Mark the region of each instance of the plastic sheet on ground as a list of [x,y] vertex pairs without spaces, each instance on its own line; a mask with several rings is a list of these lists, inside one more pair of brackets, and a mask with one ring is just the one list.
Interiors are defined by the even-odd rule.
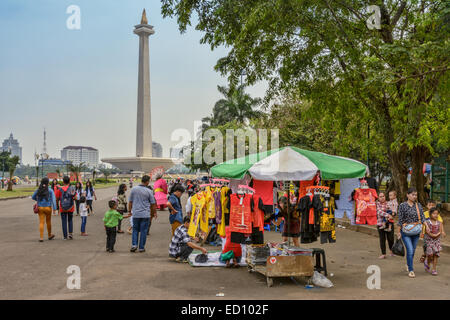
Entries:
[[[207,262],[203,263],[199,263],[195,261],[196,256],[200,254],[202,253],[192,253],[188,258],[189,264],[194,267],[224,267],[227,265],[226,264],[220,261],[221,252],[208,252],[208,258]],[[239,264],[241,266],[247,266],[246,260],[243,255]]]

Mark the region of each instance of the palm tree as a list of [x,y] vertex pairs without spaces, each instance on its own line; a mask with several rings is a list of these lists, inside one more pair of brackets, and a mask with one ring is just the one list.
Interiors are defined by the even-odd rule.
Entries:
[[107,184],[108,180],[108,176],[111,175],[112,171],[112,169],[104,168],[100,169],[100,170],[103,174],[105,176],[106,182]]
[[82,162],[76,166],[71,164],[69,167],[70,171],[70,172],[74,174],[76,178],[76,182],[79,182],[79,177],[82,170],[84,163]]
[[17,156],[12,156],[14,157],[10,157],[7,161],[7,164],[9,172],[10,179],[8,184],[8,188],[7,191],[13,191],[13,184],[12,179],[14,175],[15,170],[17,166],[20,162],[20,158]]
[[206,129],[211,126],[218,126],[226,124],[228,122],[235,120],[239,123],[245,123],[250,119],[260,115],[262,111],[254,110],[261,105],[262,101],[260,98],[253,98],[248,94],[244,92],[245,86],[241,85],[236,88],[232,87],[228,88],[223,86],[218,86],[218,91],[225,97],[215,103],[211,117],[206,117],[202,119],[203,124],[202,129]]

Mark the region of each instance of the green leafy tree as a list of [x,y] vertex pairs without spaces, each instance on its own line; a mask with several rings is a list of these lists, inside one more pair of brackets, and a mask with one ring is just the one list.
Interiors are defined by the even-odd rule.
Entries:
[[[406,195],[408,168],[406,160],[410,159],[413,170],[412,185],[417,187],[420,201],[424,202],[422,166],[426,158],[435,153],[435,147],[449,149],[449,121],[450,109],[448,105],[449,87],[449,2],[434,0],[375,0],[370,2],[353,0],[323,1],[275,0],[270,1],[250,0],[245,1],[235,0],[221,1],[211,0],[162,0],[162,11],[164,16],[176,17],[181,31],[185,32],[194,13],[199,17],[195,28],[205,33],[200,42],[209,44],[213,50],[220,46],[230,47],[228,55],[217,62],[216,69],[228,77],[231,84],[236,84],[243,70],[246,74],[246,84],[251,85],[263,79],[269,82],[266,103],[281,92],[295,91],[301,98],[312,102],[313,110],[319,115],[333,114],[335,127],[340,135],[345,134],[357,144],[365,139],[364,128],[369,122],[371,130],[378,132],[389,163],[394,184],[401,200]],[[367,5],[377,5],[380,9],[380,28],[368,29],[367,22],[372,14],[367,9]],[[348,130],[346,124],[352,123],[355,117],[360,120],[359,130]]]
[[101,168],[100,171],[105,177],[107,183],[108,181],[108,176],[110,176],[112,174],[113,170],[109,168]]
[[6,163],[8,168],[9,174],[9,179],[7,191],[13,191],[13,183],[12,179],[17,166],[20,162],[20,158],[17,156],[12,156],[14,157],[9,157]]

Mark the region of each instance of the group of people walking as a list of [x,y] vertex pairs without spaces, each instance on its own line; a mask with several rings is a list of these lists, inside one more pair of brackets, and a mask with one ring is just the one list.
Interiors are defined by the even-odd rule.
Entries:
[[[414,266],[413,262],[417,245],[420,238],[424,239],[423,252],[420,262],[424,264],[425,270],[433,275],[437,275],[437,264],[438,258],[442,249],[441,242],[441,237],[446,235],[443,226],[443,222],[438,209],[434,200],[428,200],[427,207],[428,210],[424,212],[422,205],[417,200],[417,191],[414,187],[407,190],[407,200],[399,205],[396,198],[396,191],[389,192],[389,200],[386,199],[386,195],[383,191],[378,194],[377,207],[377,228],[379,233],[381,253],[380,259],[386,259],[386,240],[390,251],[390,256],[394,256],[392,249],[394,245],[395,229],[397,232],[397,239],[402,241],[406,251],[406,268],[409,277],[415,278]],[[394,227],[394,217],[398,214],[398,222]]]
[[61,216],[63,240],[73,240],[73,215],[76,209],[76,214],[81,216],[81,236],[87,236],[86,229],[87,217],[93,213],[93,208],[92,203],[94,199],[97,200],[96,194],[91,182],[87,181],[84,190],[81,183],[77,182],[75,187],[71,186],[70,179],[67,175],[63,179],[63,186],[59,185],[57,180],[53,180],[51,186],[48,178],[42,179],[38,188],[31,197],[36,201],[36,208],[35,212],[39,215],[40,227],[40,237],[39,241],[43,243],[45,223],[47,225],[48,239],[51,240],[56,236],[52,233],[52,225],[51,220],[52,214],[58,214]]

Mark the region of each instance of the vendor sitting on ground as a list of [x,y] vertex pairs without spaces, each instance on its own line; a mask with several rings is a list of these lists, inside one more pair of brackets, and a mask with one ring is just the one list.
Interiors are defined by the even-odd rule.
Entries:
[[207,250],[195,244],[187,232],[189,227],[190,221],[190,217],[186,216],[183,220],[183,225],[179,226],[175,231],[169,249],[169,257],[175,258],[177,262],[188,262],[188,258],[194,249],[200,250],[203,254],[207,254]]
[[229,226],[227,226],[226,229],[226,241],[221,255],[220,258],[221,261],[226,263],[226,267],[230,269],[231,265],[230,262],[233,261],[233,265],[232,266],[236,268],[239,267],[239,263],[241,259],[242,253],[241,244],[237,243],[232,243],[231,240],[231,231]]

